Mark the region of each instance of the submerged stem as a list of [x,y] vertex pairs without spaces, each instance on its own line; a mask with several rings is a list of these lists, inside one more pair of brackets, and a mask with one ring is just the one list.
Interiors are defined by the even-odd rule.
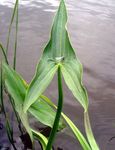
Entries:
[[57,132],[60,119],[63,105],[63,95],[62,82],[61,73],[61,69],[59,65],[58,72],[58,96],[59,94],[58,102],[58,106],[56,115],[53,127],[51,131],[50,135],[46,149],[47,150],[51,150],[53,143],[56,135],[56,131]]

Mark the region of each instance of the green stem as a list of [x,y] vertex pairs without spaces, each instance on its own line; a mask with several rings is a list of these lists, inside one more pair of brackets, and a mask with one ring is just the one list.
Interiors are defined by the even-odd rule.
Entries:
[[1,75],[0,81],[1,79],[0,83],[1,83],[0,87],[1,86],[0,88],[1,92],[0,90],[1,96],[1,104],[2,110],[4,114],[4,115],[6,119],[6,114],[4,106],[3,97],[3,80],[2,82],[3,79],[2,74],[3,76],[2,69],[2,61],[1,64],[1,73],[0,71]]
[[63,105],[63,95],[62,82],[61,73],[61,69],[59,65],[58,72],[58,96],[59,94],[58,102],[58,106],[56,115],[53,127],[51,131],[50,135],[46,149],[47,150],[51,150],[53,143],[56,135],[56,131],[57,132],[60,119]]
[[9,44],[10,40],[10,37],[12,26],[14,19],[17,7],[18,3],[18,0],[16,0],[15,4],[12,15],[10,24],[8,32],[7,42],[6,47],[6,56],[8,53]]
[[9,64],[8,61],[5,51],[5,50],[1,43],[0,44],[0,49],[2,50],[3,56],[5,60],[6,63]]
[[17,4],[16,15],[16,28],[15,35],[15,39],[14,52],[13,65],[14,71],[16,68],[16,60],[17,56],[16,58],[17,52],[17,45],[18,31],[18,2],[17,0]]

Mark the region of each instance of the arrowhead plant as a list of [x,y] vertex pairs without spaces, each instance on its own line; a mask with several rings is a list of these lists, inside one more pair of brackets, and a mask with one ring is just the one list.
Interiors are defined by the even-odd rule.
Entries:
[[24,112],[26,112],[29,108],[40,96],[43,93],[50,83],[55,73],[58,72],[58,89],[59,93],[58,108],[56,117],[54,122],[54,126],[51,133],[49,140],[48,145],[46,150],[50,150],[54,139],[54,135],[56,131],[58,125],[56,127],[56,123],[58,124],[61,114],[63,102],[63,96],[61,78],[61,74],[63,74],[64,80],[68,87],[72,92],[76,99],[81,105],[84,109],[84,116],[86,131],[87,136],[92,149],[98,150],[99,149],[95,141],[91,128],[89,124],[90,124],[88,117],[88,98],[86,90],[82,83],[82,80],[83,68],[72,47],[70,42],[69,37],[67,30],[67,13],[65,4],[64,0],[61,0],[60,3],[57,13],[54,19],[54,21],[51,32],[51,36],[49,41],[43,52],[43,54],[38,65],[36,70],[36,74],[28,88],[25,99],[24,104]]
[[64,1],[65,0],[61,0],[59,8],[54,20],[53,26],[51,32],[51,36],[49,41],[43,52],[43,54],[37,67],[36,74],[28,88],[25,99],[24,106],[24,111],[26,112],[29,107],[37,100],[39,96],[43,93],[50,83],[54,75],[60,66],[60,69],[64,77],[66,83],[69,88],[72,92],[76,99],[83,107],[85,111],[87,111],[88,105],[88,99],[86,91],[82,83],[82,66],[80,62],[76,56],[74,50],[71,45],[68,34],[66,24],[67,26],[67,14],[66,7]]
[[[69,126],[75,136],[79,141],[83,149],[84,150],[100,150],[94,138],[90,123],[88,111],[88,107],[89,105],[87,92],[82,82],[83,71],[83,67],[75,53],[75,52],[71,44],[67,30],[67,13],[65,4],[65,0],[60,0],[60,4],[58,10],[54,19],[53,26],[52,26],[50,39],[44,50],[41,58],[37,66],[35,75],[30,84],[28,85],[16,71],[16,55],[17,41],[18,19],[18,0],[16,1],[13,14],[11,20],[8,37],[6,49],[5,51],[1,43],[0,48],[2,51],[5,61],[2,66],[3,71],[0,82],[1,86],[0,92],[2,93],[0,97],[3,99],[3,90],[2,79],[4,84],[4,85],[10,95],[14,101],[14,106],[13,104],[14,109],[17,112],[22,123],[29,135],[33,143],[33,137],[37,137],[42,145],[43,150],[51,150],[57,131],[58,130],[63,128],[63,121],[59,118],[63,117],[63,118]],[[63,104],[63,94],[62,79],[62,75],[65,81],[65,82],[70,90],[73,94],[76,100],[82,107],[84,111],[84,124],[88,142],[79,130],[69,118],[62,112]],[[46,97],[42,95],[43,93],[51,82],[53,78],[57,72],[58,90],[58,105],[57,107]],[[28,113],[31,113],[37,120],[46,125],[52,128],[50,135],[48,139],[40,133],[30,127]],[[14,53],[13,68],[9,66],[8,62],[7,53],[10,39],[10,35],[11,29],[15,15],[16,15],[16,38],[15,42]],[[58,111],[54,112],[54,107]],[[2,78],[3,75],[3,79]]]

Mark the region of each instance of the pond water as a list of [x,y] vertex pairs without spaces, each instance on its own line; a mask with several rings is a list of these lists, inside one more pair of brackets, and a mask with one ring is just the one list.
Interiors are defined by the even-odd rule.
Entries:
[[[115,1],[113,0],[66,0],[68,11],[69,20],[68,21],[68,29],[70,36],[72,44],[79,58],[83,64],[84,68],[84,83],[87,88],[89,96],[90,106],[89,110],[93,131],[101,150],[115,150],[115,138],[110,143],[109,139],[115,135]],[[48,40],[52,22],[53,17],[57,8],[59,1],[55,0],[20,0],[19,21],[18,49],[17,56],[17,70],[28,82],[31,81],[35,71],[35,66],[40,57],[42,52],[45,45]],[[75,102],[75,99],[64,83],[64,97],[65,105],[63,110],[84,133],[83,124],[83,111],[79,104]],[[7,36],[9,23],[14,0],[0,0],[0,40],[4,45],[6,42],[6,38]],[[72,134],[66,131],[66,133],[61,133],[57,138],[55,144],[58,145],[65,150],[81,150],[81,148],[74,138],[73,138]],[[52,99],[55,100],[57,99],[56,76],[53,81],[46,91],[45,93]],[[15,39],[11,38],[11,42],[9,54],[9,59],[12,64],[12,45],[14,40]],[[13,32],[12,35],[13,38]]]

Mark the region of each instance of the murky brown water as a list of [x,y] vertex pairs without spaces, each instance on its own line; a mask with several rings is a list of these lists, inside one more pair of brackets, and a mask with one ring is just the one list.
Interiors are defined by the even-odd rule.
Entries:
[[[90,102],[90,111],[91,121],[94,133],[101,150],[115,150],[115,139],[109,143],[110,138],[115,135],[115,1],[113,0],[66,0],[68,8],[69,19],[68,22],[68,30],[70,34],[72,44],[75,49],[77,54],[84,66],[84,82],[88,90]],[[22,76],[29,82],[32,78],[34,74],[35,70],[35,66],[37,62],[41,55],[43,49],[48,39],[54,13],[58,5],[58,1],[54,0],[43,0],[45,1],[37,0],[22,0],[20,7],[19,20],[20,18],[19,28],[17,62],[17,69]],[[78,126],[83,132],[83,120],[82,109],[79,104],[75,102],[74,98],[65,85],[64,86],[64,100],[65,102],[64,111]],[[0,0],[0,40],[5,44],[7,32],[8,25],[9,25],[11,9],[12,5],[11,0]],[[68,132],[67,134],[61,133],[57,138],[56,145],[60,144],[60,147],[64,148],[64,150],[82,150],[74,138]],[[56,77],[47,90],[46,93],[50,98],[55,99],[57,98]],[[9,59],[12,60],[12,51],[9,51]],[[13,43],[13,37],[10,42]]]

